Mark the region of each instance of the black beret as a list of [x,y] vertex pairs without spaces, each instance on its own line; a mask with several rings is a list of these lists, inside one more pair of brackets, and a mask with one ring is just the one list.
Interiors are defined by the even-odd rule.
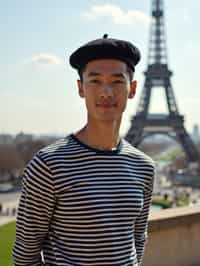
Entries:
[[77,49],[74,53],[71,54],[69,61],[71,66],[79,71],[80,70],[90,61],[98,59],[117,59],[122,61],[129,65],[133,71],[140,60],[141,56],[139,49],[134,45],[130,42],[123,40],[121,40],[109,38],[107,34],[105,34],[102,38],[91,41]]

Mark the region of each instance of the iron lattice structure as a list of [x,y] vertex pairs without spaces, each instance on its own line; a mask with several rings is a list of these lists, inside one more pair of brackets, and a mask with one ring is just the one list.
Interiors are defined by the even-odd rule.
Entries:
[[[182,146],[187,158],[187,162],[197,162],[200,166],[200,156],[192,140],[184,127],[184,117],[179,112],[172,86],[171,81],[172,72],[169,70],[168,65],[167,50],[165,30],[164,19],[164,13],[163,0],[152,0],[152,9],[151,11],[152,19],[150,31],[150,35],[148,53],[148,60],[147,69],[144,73],[145,77],[145,81],[135,116],[132,117],[131,121],[131,125],[125,137],[132,145],[137,146],[141,143],[144,138],[153,134],[166,134],[176,139]],[[152,92],[152,90],[158,88],[158,87],[163,89],[167,104],[168,114],[149,114],[149,108]]]

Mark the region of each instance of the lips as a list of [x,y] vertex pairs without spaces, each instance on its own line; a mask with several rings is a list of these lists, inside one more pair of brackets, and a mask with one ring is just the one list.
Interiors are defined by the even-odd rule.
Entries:
[[97,103],[96,106],[99,107],[106,108],[110,108],[117,107],[117,104],[115,103]]

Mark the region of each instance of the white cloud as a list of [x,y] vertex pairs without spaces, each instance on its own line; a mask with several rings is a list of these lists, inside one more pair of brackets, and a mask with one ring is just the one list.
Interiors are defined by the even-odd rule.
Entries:
[[103,17],[109,17],[111,18],[113,23],[120,25],[134,25],[139,23],[148,24],[150,23],[151,18],[147,15],[141,11],[137,10],[129,10],[127,11],[116,5],[109,4],[106,4],[102,5],[98,5],[91,7],[91,9],[83,14],[84,18],[85,18],[89,20],[96,20]]
[[29,63],[31,62],[43,65],[58,65],[63,64],[63,60],[57,56],[51,54],[43,53],[38,53],[40,54],[33,55],[30,60],[25,60],[24,64],[25,63]]
[[188,14],[184,14],[183,16],[183,20],[186,22],[190,21],[190,18]]

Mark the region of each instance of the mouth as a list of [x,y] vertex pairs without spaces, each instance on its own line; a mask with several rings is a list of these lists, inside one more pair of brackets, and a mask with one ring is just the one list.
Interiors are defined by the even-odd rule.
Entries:
[[117,106],[116,102],[115,104],[105,103],[100,103],[96,104],[97,107],[106,108],[113,108],[117,107]]

